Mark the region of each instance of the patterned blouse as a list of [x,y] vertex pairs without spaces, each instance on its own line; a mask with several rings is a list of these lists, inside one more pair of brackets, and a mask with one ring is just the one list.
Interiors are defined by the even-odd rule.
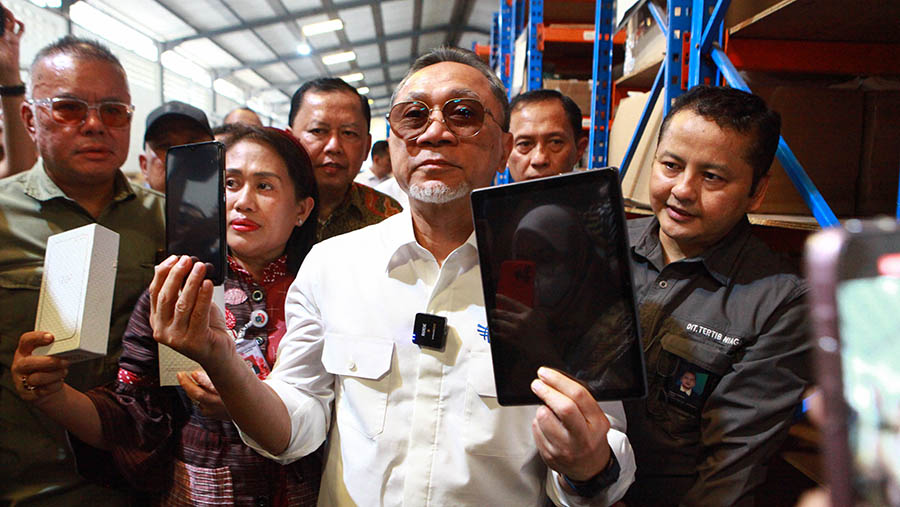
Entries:
[[[109,483],[123,480],[136,489],[147,492],[156,505],[232,504],[237,505],[316,505],[322,465],[318,451],[292,464],[283,466],[265,458],[243,444],[234,423],[203,417],[181,387],[159,387],[158,382],[158,354],[149,321],[149,292],[145,291],[137,303],[124,336],[118,380],[110,385],[94,389],[87,393],[98,410],[105,442],[111,449],[107,452],[99,451],[73,440],[80,471],[86,476]],[[283,303],[293,277],[286,272],[286,260],[284,256],[265,267],[262,283],[257,282],[231,258],[225,283],[226,305],[226,322],[236,340],[237,348],[260,377],[264,377],[273,365],[279,342],[285,331]]]

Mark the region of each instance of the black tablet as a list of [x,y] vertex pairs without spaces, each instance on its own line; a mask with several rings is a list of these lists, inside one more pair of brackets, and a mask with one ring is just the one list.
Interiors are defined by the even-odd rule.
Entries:
[[641,397],[646,394],[646,381],[630,267],[623,204],[617,170],[606,168],[475,190],[471,195],[498,402],[502,405],[540,404],[529,387],[540,366],[552,367],[583,383],[598,401]]

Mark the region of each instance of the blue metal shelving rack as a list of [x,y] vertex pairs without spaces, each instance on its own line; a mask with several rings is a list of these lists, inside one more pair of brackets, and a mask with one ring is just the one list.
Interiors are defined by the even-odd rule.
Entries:
[[592,81],[592,106],[589,137],[589,169],[604,167],[608,165],[609,117],[611,113],[613,39],[615,27],[615,0],[597,0],[595,11]]
[[[492,31],[492,57],[491,64],[510,93],[512,83],[514,58],[513,52],[515,40],[524,29],[528,34],[526,42],[527,59],[525,85],[527,90],[540,89],[543,82],[543,46],[544,0],[500,0],[500,9],[495,15],[497,29]],[[596,5],[592,78],[592,102],[589,150],[589,167],[596,168],[608,165],[608,127],[610,112],[612,85],[612,49],[615,24],[615,0],[598,0]],[[495,184],[510,182],[508,171],[495,178]],[[493,47],[499,47],[497,58],[493,59]]]
[[[627,171],[656,100],[662,95],[664,114],[675,98],[691,87],[703,83],[716,84],[724,80],[730,86],[750,91],[720,46],[724,29],[723,20],[731,0],[668,0],[664,13],[652,2],[646,2],[657,23],[666,35],[667,53],[654,82],[648,102],[622,162],[621,178]],[[492,32],[492,64],[508,89],[512,83],[514,42],[522,29],[528,32],[526,77],[527,90],[542,87],[543,53],[542,39],[544,0],[500,0],[500,10],[495,16],[495,28]],[[608,128],[611,99],[612,38],[614,34],[615,0],[598,0],[596,4],[592,102],[589,154],[590,168],[608,165]],[[824,227],[839,225],[837,218],[782,137],[776,155],[819,224]],[[498,184],[508,181],[508,172],[497,179]],[[900,192],[898,192],[897,217],[900,218]]]
[[[651,90],[650,99],[644,109],[637,128],[622,163],[621,176],[626,173],[655,102],[663,89],[665,115],[673,100],[689,88],[702,83],[717,84],[720,71],[729,85],[749,92],[749,89],[717,42],[723,32],[723,22],[730,0],[667,0],[667,18],[662,20],[662,15],[652,2],[648,2],[649,9],[667,38],[667,52]],[[837,218],[788,146],[782,137],[776,155],[821,227],[839,226]],[[900,205],[898,205],[898,217],[900,217]]]

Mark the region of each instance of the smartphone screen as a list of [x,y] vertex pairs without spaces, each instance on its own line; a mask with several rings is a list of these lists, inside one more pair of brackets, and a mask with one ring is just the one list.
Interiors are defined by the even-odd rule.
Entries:
[[817,383],[823,396],[824,416],[821,423],[824,465],[833,505],[883,505],[900,506],[900,356],[900,228],[894,219],[868,221],[850,220],[841,228],[826,229],[814,235],[807,242],[805,264],[810,287],[810,314],[818,366]]
[[226,248],[224,182],[224,145],[215,141],[171,147],[167,152],[166,241],[168,254],[190,255],[212,265],[212,269],[206,275],[217,285],[222,285],[225,275],[225,256]]
[[841,349],[843,396],[847,403],[847,421],[848,441],[853,468],[853,487],[856,497],[872,505],[900,505],[900,271],[896,268],[900,255],[900,235],[894,235],[893,252],[887,252],[863,238],[851,236],[845,248],[836,289],[836,297]]

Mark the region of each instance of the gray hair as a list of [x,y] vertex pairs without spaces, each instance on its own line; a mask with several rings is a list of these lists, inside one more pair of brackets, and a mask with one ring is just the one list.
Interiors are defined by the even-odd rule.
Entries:
[[469,66],[479,71],[487,79],[492,93],[501,106],[502,118],[501,126],[504,133],[509,131],[510,108],[505,87],[490,67],[478,56],[472,51],[450,46],[440,46],[417,58],[392,95],[391,104],[393,105],[396,99],[398,90],[402,89],[412,75],[425,67],[444,62],[454,62]]

